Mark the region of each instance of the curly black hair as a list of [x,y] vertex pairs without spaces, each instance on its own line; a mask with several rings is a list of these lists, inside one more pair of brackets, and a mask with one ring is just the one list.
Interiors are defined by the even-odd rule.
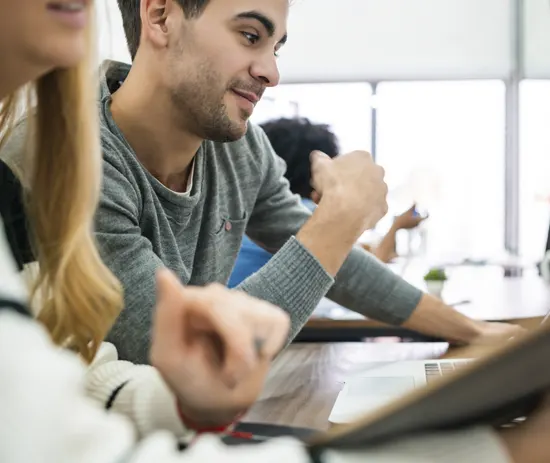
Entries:
[[305,118],[283,118],[269,121],[261,125],[267,135],[276,154],[286,162],[287,166],[285,177],[289,180],[291,192],[309,199],[313,190],[310,184],[311,177],[310,160],[310,152],[317,150],[322,151],[332,158],[336,157],[339,151],[338,140],[327,124],[316,124]]

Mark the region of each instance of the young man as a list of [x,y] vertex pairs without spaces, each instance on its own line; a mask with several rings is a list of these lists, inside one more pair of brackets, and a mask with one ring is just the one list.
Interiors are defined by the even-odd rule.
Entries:
[[127,359],[145,362],[154,300],[155,270],[164,265],[177,272],[184,284],[200,285],[210,282],[227,283],[245,230],[251,238],[276,254],[267,266],[241,284],[240,289],[284,308],[292,317],[291,337],[295,335],[327,291],[330,298],[343,305],[377,319],[467,343],[517,332],[508,326],[478,324],[409,285],[363,251],[352,247],[361,232],[373,226],[386,212],[383,171],[374,165],[368,153],[356,152],[334,161],[320,155],[313,158],[312,179],[321,200],[313,216],[290,192],[282,164],[274,154],[264,134],[247,121],[266,88],[279,84],[276,55],[287,39],[286,30],[289,0],[118,0],[133,62],[132,68],[112,63],[102,87],[100,110],[105,168],[103,195],[97,220],[98,238],[107,264],[123,282],[126,294],[126,306],[110,336]]
[[172,269],[185,285],[201,285],[212,282],[226,283],[231,273],[245,231],[256,242],[275,254],[268,264],[242,283],[239,289],[281,307],[291,315],[291,338],[297,334],[325,293],[337,303],[373,318],[459,342],[491,342],[515,335],[520,329],[509,325],[473,321],[402,280],[365,251],[353,247],[358,237],[386,214],[386,188],[382,169],[374,164],[368,152],[354,152],[333,160],[319,152],[312,156],[312,182],[320,201],[313,214],[291,193],[284,175],[284,163],[275,155],[264,133],[247,121],[266,88],[279,84],[276,56],[285,41],[289,0],[118,0],[134,65],[111,63],[101,87],[100,112],[104,168],[103,192],[97,216],[97,237],[105,261],[125,288],[125,307],[110,335],[123,359],[147,363],[155,293],[155,272],[163,266]]

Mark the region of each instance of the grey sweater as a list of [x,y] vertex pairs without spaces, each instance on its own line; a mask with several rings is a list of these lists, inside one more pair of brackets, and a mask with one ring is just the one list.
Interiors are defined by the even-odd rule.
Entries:
[[[111,93],[116,90],[129,71],[128,65],[113,63],[102,82],[99,107],[104,165],[103,189],[96,221],[97,238],[104,261],[121,281],[125,292],[125,307],[107,339],[116,345],[122,358],[140,363],[148,363],[148,351],[155,297],[155,272],[163,265],[173,270],[185,285],[202,285],[212,282],[226,284],[232,271],[244,232],[275,255],[266,266],[243,282],[238,288],[281,307],[290,314],[292,321],[290,340],[297,334],[321,299],[326,295],[337,303],[370,317],[393,324],[400,324],[408,318],[420,300],[421,292],[404,281],[371,255],[359,248],[353,249],[334,281],[306,248],[294,236],[312,214],[290,191],[284,175],[285,163],[275,154],[262,130],[251,125],[245,137],[236,142],[222,144],[205,140],[196,155],[193,187],[190,196],[183,196],[166,188],[143,167],[113,120],[110,110]],[[1,156],[10,157],[20,149],[23,128],[20,124]]]

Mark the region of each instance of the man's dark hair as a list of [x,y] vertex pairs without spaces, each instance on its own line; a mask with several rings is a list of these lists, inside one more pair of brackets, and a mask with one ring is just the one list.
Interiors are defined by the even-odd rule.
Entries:
[[[134,59],[140,43],[141,31],[140,4],[140,0],[117,0],[120,11],[122,16],[123,24],[128,46],[132,59]],[[206,7],[210,0],[175,0],[183,9],[186,18],[194,18],[200,16]]]
[[336,136],[331,131],[328,125],[311,123],[308,119],[302,118],[283,118],[266,122],[261,126],[267,135],[276,154],[286,162],[288,168],[284,176],[290,181],[290,188],[292,192],[306,198],[310,198],[312,191],[311,184],[310,153],[315,150],[322,151],[332,158],[338,155],[339,149]]

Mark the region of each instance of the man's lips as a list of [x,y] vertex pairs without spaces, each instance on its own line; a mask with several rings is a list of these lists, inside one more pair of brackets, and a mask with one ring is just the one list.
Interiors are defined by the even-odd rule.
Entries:
[[237,89],[232,89],[232,91],[243,98],[247,99],[249,101],[254,105],[260,100],[260,96],[258,96],[258,94],[251,92],[246,91]]

